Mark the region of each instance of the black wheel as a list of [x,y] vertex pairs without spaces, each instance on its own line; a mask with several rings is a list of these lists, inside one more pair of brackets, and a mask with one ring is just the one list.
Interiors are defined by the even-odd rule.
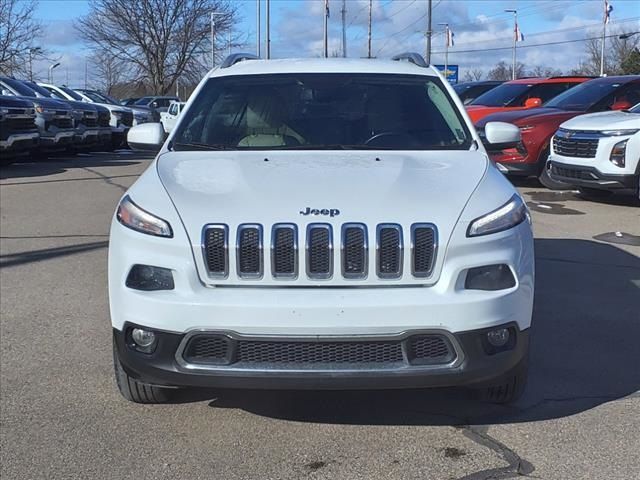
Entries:
[[581,195],[586,197],[597,198],[605,198],[613,195],[613,192],[608,190],[604,190],[586,187],[579,187],[578,189]]
[[505,404],[517,401],[522,395],[526,386],[528,375],[528,356],[526,356],[518,365],[498,379],[490,384],[483,387],[477,390],[478,395],[481,401],[498,404]]
[[550,177],[548,167],[547,169],[546,160],[550,153],[548,148],[542,153],[541,157],[543,162],[543,166],[541,171],[538,177],[539,182],[545,187],[551,190],[568,190],[572,188],[571,185],[561,181],[556,180]]
[[144,404],[150,404],[165,403],[170,401],[175,390],[173,389],[147,384],[134,379],[125,372],[120,361],[114,339],[113,346],[113,355],[114,371],[118,388],[123,397],[127,400],[132,402]]

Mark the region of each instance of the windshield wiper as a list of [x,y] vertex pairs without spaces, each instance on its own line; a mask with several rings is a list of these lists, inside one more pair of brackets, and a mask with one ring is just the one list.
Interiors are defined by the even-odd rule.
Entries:
[[208,144],[194,143],[176,142],[172,142],[170,146],[171,150],[176,150],[176,146],[178,151],[183,150],[187,150],[180,147],[185,147],[197,150],[217,151],[226,150],[237,150],[237,147],[229,145],[219,144]]

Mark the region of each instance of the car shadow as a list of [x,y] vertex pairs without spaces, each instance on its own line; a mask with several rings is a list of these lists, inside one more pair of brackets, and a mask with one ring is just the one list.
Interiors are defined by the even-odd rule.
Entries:
[[309,391],[201,390],[185,392],[176,402],[184,402],[208,400],[210,407],[240,409],[262,416],[297,421],[347,424],[412,425],[473,425],[535,421],[572,415],[619,398],[635,394],[640,388],[640,355],[637,343],[640,336],[640,258],[614,246],[587,240],[537,239],[535,243],[537,259],[536,293],[531,342],[529,381],[524,395],[516,404],[505,406],[479,403],[463,389],[351,391]]
[[0,179],[12,179],[42,177],[63,173],[69,170],[78,168],[112,166],[110,165],[125,166],[135,165],[150,160],[154,157],[144,152],[136,152],[129,150],[119,150],[114,152],[96,152],[74,155],[58,155],[36,160],[29,157],[23,157],[8,165],[0,165]]

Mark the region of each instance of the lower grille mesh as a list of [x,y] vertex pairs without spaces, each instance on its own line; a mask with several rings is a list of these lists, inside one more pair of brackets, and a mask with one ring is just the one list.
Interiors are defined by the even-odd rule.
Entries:
[[184,349],[182,356],[187,363],[195,365],[225,365],[251,369],[281,368],[302,369],[315,369],[396,368],[413,365],[442,365],[452,363],[456,358],[456,353],[450,342],[443,334],[419,334],[400,340],[324,341],[290,341],[236,340],[224,335],[202,333],[191,337]]

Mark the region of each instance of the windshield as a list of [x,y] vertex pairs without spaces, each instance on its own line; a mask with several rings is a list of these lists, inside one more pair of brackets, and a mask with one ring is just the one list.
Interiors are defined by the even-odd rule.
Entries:
[[368,149],[424,150],[431,149],[469,149],[471,144],[471,136],[459,112],[439,80],[434,77],[376,74],[273,74],[215,78],[208,81],[186,112],[172,140],[173,148],[177,150],[212,149]]
[[503,84],[481,95],[474,100],[470,105],[496,106],[497,107],[508,106],[513,103],[523,94],[533,87],[531,84]]
[[10,88],[18,93],[18,95],[29,97],[35,97],[37,96],[34,90],[30,88],[21,82],[17,80],[11,78],[7,78],[3,77],[2,81],[10,87]]
[[620,87],[623,84],[616,82],[604,81],[592,81],[583,83],[576,87],[554,98],[545,104],[544,107],[556,108],[568,111],[586,111]]
[[143,97],[134,102],[134,105],[143,105],[143,106],[148,104],[152,101],[153,97]]
[[84,100],[83,99],[79,94],[67,87],[61,86],[62,87],[57,87],[75,100],[80,101]]
[[90,99],[95,102],[100,103],[109,103],[111,102],[106,102],[104,98],[94,92],[83,90],[82,93]]
[[629,110],[632,113],[640,113],[640,103],[639,103]]
[[24,84],[36,92],[44,97],[52,98],[54,97],[51,92],[44,88],[38,85],[34,82],[24,81]]

